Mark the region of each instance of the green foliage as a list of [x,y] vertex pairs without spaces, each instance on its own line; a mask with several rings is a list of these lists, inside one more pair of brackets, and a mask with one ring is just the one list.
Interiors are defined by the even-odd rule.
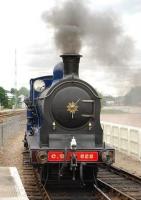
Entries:
[[15,98],[13,96],[13,98],[8,100],[8,107],[6,108],[12,109],[13,105],[15,105]]
[[11,94],[15,95],[14,96],[14,97],[15,98],[11,99],[10,103],[10,107],[12,105],[15,105],[17,107],[19,105],[20,101],[19,97],[20,95],[24,95],[25,97],[29,96],[29,92],[27,88],[23,87],[22,87],[18,90],[14,88],[11,88]]
[[18,92],[19,95],[21,95],[21,94],[27,97],[29,96],[29,92],[27,88],[23,87],[21,87]]
[[11,88],[10,93],[14,95],[18,95],[18,90],[14,88]]
[[27,88],[23,87],[22,87],[18,90],[14,88],[11,88],[10,93],[14,95],[13,97],[8,99],[7,91],[2,87],[0,87],[0,105],[4,107],[5,108],[10,108],[10,109],[14,106],[12,105],[16,105],[16,106],[20,103],[20,99],[18,98],[20,95],[29,96],[29,92]]
[[8,107],[8,97],[4,88],[2,87],[0,87],[0,102],[1,106]]
[[26,87],[22,87],[18,90],[14,88],[11,88],[11,92],[10,90],[11,94],[12,94],[16,96],[17,97],[21,95],[23,95],[27,97],[28,95],[29,97],[29,91]]

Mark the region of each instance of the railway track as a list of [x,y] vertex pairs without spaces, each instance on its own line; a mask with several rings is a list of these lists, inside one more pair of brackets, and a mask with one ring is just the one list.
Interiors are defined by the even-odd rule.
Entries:
[[39,175],[38,175],[37,171],[33,168],[31,164],[30,165],[29,152],[24,150],[23,155],[23,169],[22,178],[27,195],[29,199],[30,200],[86,200],[107,200],[114,199],[116,196],[116,200],[122,199],[131,200],[141,200],[141,179],[127,172],[117,168],[113,167],[100,166],[98,176],[98,186],[94,185],[94,187],[92,188],[88,188],[82,187],[79,182],[79,184],[72,181],[68,182],[69,181],[63,181],[58,184],[58,183],[53,180],[49,182],[45,188],[40,181]]
[[64,184],[53,184],[52,186],[48,185],[47,188],[47,190],[51,200],[111,200],[102,190],[95,185],[94,184],[94,188],[89,188],[81,187],[80,184],[74,183],[68,182],[70,183]]
[[12,111],[14,110],[10,111],[7,111],[3,112],[5,111],[1,112],[0,113],[0,123],[2,123],[6,118],[11,117],[17,115],[21,115],[19,114],[25,113],[25,110],[18,110]]
[[35,169],[34,169],[30,163],[29,153],[28,151],[24,151],[23,154],[23,166],[22,179],[25,190],[29,199],[30,200],[50,200],[50,198],[43,185],[42,185],[38,176],[38,174]]
[[140,178],[125,171],[112,166],[110,167],[101,167],[99,168],[98,179],[98,185],[109,190],[114,193],[122,199],[135,200],[141,200],[141,180]]
[[29,151],[24,151],[23,154],[23,166],[22,179],[24,186],[26,192],[29,199],[30,200],[78,200],[111,200],[102,190],[95,185],[93,189],[91,188],[84,189],[80,184],[72,182],[73,183],[70,182],[66,184],[64,184],[64,181],[62,184],[53,182],[52,183],[47,185],[46,188],[44,187],[40,181],[39,175],[38,175],[37,171],[33,168],[31,164],[30,165]]

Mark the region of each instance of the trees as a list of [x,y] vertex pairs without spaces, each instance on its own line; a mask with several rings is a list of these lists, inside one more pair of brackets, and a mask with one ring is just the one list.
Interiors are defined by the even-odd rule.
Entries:
[[21,103],[20,100],[19,96],[22,95],[26,96],[25,97],[29,96],[29,91],[26,87],[22,87],[18,90],[14,88],[11,88],[11,91],[10,91],[12,95],[13,93],[14,97],[12,100],[12,105],[15,105],[17,108],[20,103]]
[[12,89],[10,91],[6,91],[3,87],[0,87],[0,106],[3,106],[5,108],[12,108],[14,104],[17,108],[19,103],[20,103],[20,99],[18,97],[21,95],[28,96],[29,94],[29,92],[27,88],[23,87],[22,87],[18,90],[14,88],[10,88]]
[[6,107],[4,108],[8,107],[8,97],[6,92],[4,88],[2,87],[0,87],[0,105]]
[[29,96],[29,92],[27,88],[25,87],[21,87],[18,92],[19,95],[21,95],[21,94],[27,97]]
[[17,97],[21,95],[23,95],[27,97],[29,94],[29,92],[27,88],[26,87],[22,87],[18,90],[14,88],[11,88],[11,92],[10,90],[11,94],[12,94],[16,96]]

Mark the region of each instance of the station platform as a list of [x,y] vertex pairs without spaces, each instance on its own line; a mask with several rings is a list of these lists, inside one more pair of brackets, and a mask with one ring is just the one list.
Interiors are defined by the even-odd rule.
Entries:
[[17,170],[16,167],[0,167],[0,200],[28,200],[28,198],[25,191],[19,175]]

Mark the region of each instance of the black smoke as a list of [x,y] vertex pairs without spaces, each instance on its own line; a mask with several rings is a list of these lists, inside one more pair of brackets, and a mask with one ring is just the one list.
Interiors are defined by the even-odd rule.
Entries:
[[80,53],[82,47],[87,47],[90,56],[97,62],[103,65],[109,66],[111,71],[121,72],[128,71],[128,66],[127,68],[129,62],[132,57],[134,48],[134,44],[131,38],[124,33],[122,26],[119,19],[117,15],[111,11],[103,12],[92,11],[86,1],[80,0],[69,0],[61,4],[57,4],[50,12],[44,12],[42,16],[43,20],[53,28],[55,33],[54,37],[55,39],[55,43],[58,49],[63,53]]

